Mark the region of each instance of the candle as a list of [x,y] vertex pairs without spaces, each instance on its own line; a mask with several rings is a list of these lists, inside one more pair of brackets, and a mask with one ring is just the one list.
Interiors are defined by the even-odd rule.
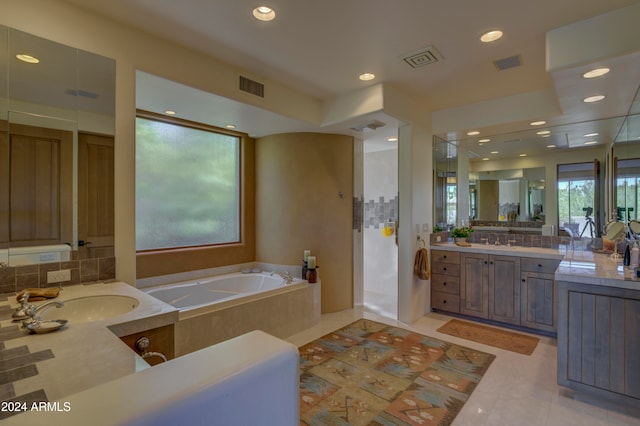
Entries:
[[304,257],[303,259],[306,263],[308,260],[308,258],[310,254],[310,250],[304,250]]
[[308,256],[307,260],[308,264],[308,269],[315,269],[316,267],[316,257],[314,256]]

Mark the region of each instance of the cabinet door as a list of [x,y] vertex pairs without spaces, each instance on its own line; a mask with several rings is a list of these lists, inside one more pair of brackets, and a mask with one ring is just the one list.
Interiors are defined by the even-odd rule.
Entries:
[[497,256],[491,255],[489,258],[489,292],[488,298],[489,306],[489,318],[493,320],[519,325],[521,304],[520,295],[520,258],[509,256]]
[[461,257],[460,298],[460,313],[488,319],[488,255],[471,253],[463,253]]
[[521,319],[521,324],[526,327],[553,332],[557,331],[557,316],[556,287],[553,275],[530,272],[521,272],[521,298],[522,302],[521,307],[522,312]]

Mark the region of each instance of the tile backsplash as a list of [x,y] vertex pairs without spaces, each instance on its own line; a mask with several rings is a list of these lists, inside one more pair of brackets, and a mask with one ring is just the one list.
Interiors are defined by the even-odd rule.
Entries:
[[[26,288],[40,288],[71,285],[90,282],[115,279],[115,259],[113,246],[103,247],[85,247],[71,251],[71,260],[66,261],[0,268],[0,293],[16,293]],[[47,283],[47,273],[51,271],[70,269],[72,280],[60,283]]]

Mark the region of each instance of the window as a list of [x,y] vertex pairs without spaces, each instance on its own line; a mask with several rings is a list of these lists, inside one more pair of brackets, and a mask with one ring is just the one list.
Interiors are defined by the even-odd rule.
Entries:
[[136,122],[136,247],[138,251],[227,244],[240,241],[240,154],[241,138],[231,133],[227,133],[204,125],[172,119],[164,120],[140,114]]
[[594,221],[594,212],[598,210],[596,203],[596,182],[597,163],[588,162],[572,164],[558,165],[558,213],[559,227],[570,230],[574,236],[595,237],[597,228]]

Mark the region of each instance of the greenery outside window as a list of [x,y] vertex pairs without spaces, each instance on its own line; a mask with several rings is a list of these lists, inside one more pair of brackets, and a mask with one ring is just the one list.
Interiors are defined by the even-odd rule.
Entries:
[[140,113],[136,122],[136,250],[145,251],[239,243],[241,232],[240,190],[241,186],[241,137],[209,126],[171,118],[166,119]]
[[579,163],[558,165],[557,185],[558,203],[558,215],[559,227],[570,231],[573,236],[582,236],[592,238],[598,235],[593,213],[598,211],[596,204],[597,168],[591,161],[587,163]]

